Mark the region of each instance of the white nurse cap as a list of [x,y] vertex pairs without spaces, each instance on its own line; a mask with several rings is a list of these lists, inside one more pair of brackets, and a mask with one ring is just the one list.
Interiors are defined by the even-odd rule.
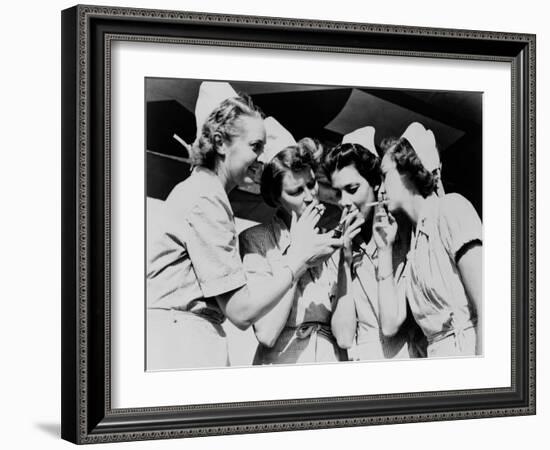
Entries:
[[444,188],[442,183],[441,174],[441,163],[438,150],[436,144],[435,137],[432,131],[424,128],[424,126],[417,122],[412,122],[407,128],[401,137],[406,139],[410,143],[425,169],[433,173],[436,177],[437,187],[436,191],[437,195],[441,196],[445,194]]
[[371,126],[367,126],[355,130],[352,132],[345,135],[342,140],[342,144],[348,143],[353,144],[358,144],[364,147],[375,156],[378,157],[376,150],[374,137],[375,135],[375,128]]
[[427,129],[421,124],[417,122],[412,122],[407,128],[401,137],[406,138],[413,148],[425,169],[431,172],[440,168],[441,164],[438,151],[436,145],[435,137],[432,131]]
[[195,116],[197,128],[197,140],[201,133],[202,128],[208,117],[224,100],[238,96],[237,92],[226,82],[202,82],[200,87],[195,109]]
[[264,124],[266,131],[266,142],[264,152],[260,155],[259,160],[265,164],[269,163],[273,158],[277,154],[288,146],[296,145],[296,142],[291,133],[274,118],[270,116],[264,120]]

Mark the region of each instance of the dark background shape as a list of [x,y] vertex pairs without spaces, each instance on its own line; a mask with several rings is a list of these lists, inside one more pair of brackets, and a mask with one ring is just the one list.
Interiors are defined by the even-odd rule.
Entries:
[[[230,81],[235,91],[247,93],[266,115],[275,117],[298,140],[304,137],[314,137],[327,146],[339,144],[344,135],[360,127],[371,125],[376,129],[375,141],[377,146],[387,137],[399,137],[411,122],[418,121],[435,133],[443,167],[442,174],[445,192],[458,192],[470,200],[482,217],[482,93],[477,92],[348,87]],[[196,130],[194,111],[201,80],[146,78],[146,109],[147,197],[164,200],[175,185],[187,178],[190,172],[189,156],[184,146],[174,138],[174,133],[190,145],[195,140]],[[258,222],[268,221],[274,210],[262,202],[257,185],[233,190],[229,196],[236,216]],[[333,221],[337,214],[329,184],[322,173],[318,173],[322,189],[321,199],[330,206],[327,214],[328,222]]]

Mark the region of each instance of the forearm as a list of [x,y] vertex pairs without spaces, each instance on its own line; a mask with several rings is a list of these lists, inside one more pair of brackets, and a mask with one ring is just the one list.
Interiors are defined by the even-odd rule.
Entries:
[[357,323],[357,315],[352,290],[352,281],[349,263],[345,262],[341,262],[339,268],[337,297],[333,304],[333,311],[331,321],[331,328],[340,348],[348,349],[352,346],[356,331]]
[[[254,331],[257,338],[260,343],[268,347],[272,347],[274,345],[286,324],[291,311],[294,300],[296,285],[294,283],[274,307],[257,320],[254,324]],[[253,292],[262,289],[266,285],[262,282],[258,282],[257,286],[251,290]]]
[[396,287],[393,273],[392,252],[392,247],[387,249],[379,250],[378,259],[378,299],[380,319],[383,334],[387,336],[391,336],[395,335],[404,321],[406,316],[406,310],[405,299],[400,297]]
[[270,276],[263,279],[261,283],[251,283],[244,287],[236,291],[218,297],[218,301],[228,319],[240,329],[245,329],[256,322],[275,307],[292,286],[294,280],[302,274],[305,269],[305,263],[299,261],[297,262],[289,260],[288,263],[279,269]]

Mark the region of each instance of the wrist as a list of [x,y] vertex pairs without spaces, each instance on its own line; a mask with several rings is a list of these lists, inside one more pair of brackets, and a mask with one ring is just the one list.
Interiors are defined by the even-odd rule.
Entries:
[[299,279],[304,273],[307,269],[307,265],[305,259],[296,255],[288,255],[283,262],[283,266],[288,267],[292,274],[293,278],[293,283]]
[[340,261],[344,264],[350,266],[352,266],[351,265],[353,261],[353,255],[352,251],[343,247],[341,250],[340,255]]

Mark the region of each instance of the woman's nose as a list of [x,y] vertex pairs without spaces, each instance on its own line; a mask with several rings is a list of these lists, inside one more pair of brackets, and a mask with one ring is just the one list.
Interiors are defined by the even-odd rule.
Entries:
[[310,203],[314,200],[313,192],[309,189],[306,188],[304,192],[304,201],[309,204]]
[[386,198],[386,189],[384,183],[382,183],[378,191],[378,200],[385,200]]
[[352,203],[351,198],[348,194],[344,193],[343,192],[338,202],[340,206],[344,208],[347,207],[351,206]]

